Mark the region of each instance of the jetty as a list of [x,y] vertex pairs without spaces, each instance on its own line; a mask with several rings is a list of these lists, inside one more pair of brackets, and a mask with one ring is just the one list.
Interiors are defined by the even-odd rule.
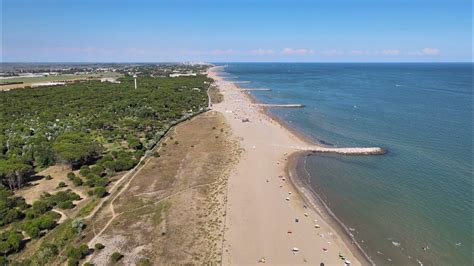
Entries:
[[271,146],[290,148],[301,151],[306,151],[314,153],[329,153],[345,155],[384,155],[387,151],[380,147],[328,147],[316,145],[312,145],[310,144],[306,146],[292,146],[288,147],[283,145],[274,144]]
[[264,107],[276,107],[293,108],[301,108],[306,106],[302,104],[260,104],[256,103],[255,106]]
[[382,155],[386,153],[386,152],[383,148],[377,147],[348,147],[344,148],[332,147],[310,146],[306,147],[301,147],[298,149],[309,151],[315,153],[331,153],[347,155]]

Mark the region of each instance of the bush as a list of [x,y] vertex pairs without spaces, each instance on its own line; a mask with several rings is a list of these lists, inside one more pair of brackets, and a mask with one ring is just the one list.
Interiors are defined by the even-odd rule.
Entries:
[[33,225],[31,225],[29,226],[24,229],[27,234],[32,238],[38,238],[40,236],[40,232],[41,230],[37,227]]
[[48,197],[46,197],[50,199],[50,200],[55,202],[55,204],[57,204],[61,202],[65,201],[69,199],[69,191],[60,191],[55,194]]
[[107,178],[96,178],[98,179],[94,180],[94,185],[97,187],[104,187],[108,185],[109,181]]
[[97,187],[94,189],[94,193],[97,197],[101,198],[106,196],[107,192],[105,188],[106,187]]
[[117,262],[124,257],[123,256],[122,254],[118,252],[115,252],[111,254],[111,260],[113,263]]
[[83,220],[78,219],[74,219],[71,224],[71,228],[78,234],[80,234],[84,228],[85,226],[85,224],[81,221]]
[[75,207],[75,206],[72,201],[71,201],[67,200],[69,201],[65,201],[58,204],[58,207],[61,209],[71,209]]
[[72,180],[77,176],[72,172],[68,172],[67,174],[67,178],[70,180]]
[[[20,220],[25,216],[22,212],[16,209],[8,209],[6,212],[6,213],[2,213],[4,216],[0,218],[0,225],[7,224],[11,223],[15,221]],[[1,211],[3,212],[3,210]]]
[[93,174],[101,176],[104,170],[104,168],[98,165],[95,165],[91,167],[90,168],[91,173],[93,173]]
[[47,180],[52,180],[53,179],[51,175],[48,175],[44,178]]
[[81,186],[83,183],[82,179],[78,177],[76,177],[72,180],[75,186]]
[[57,188],[63,188],[68,186],[64,183],[66,182],[59,182],[57,186]]
[[87,190],[87,194],[90,196],[93,196],[94,195],[94,191],[93,190],[89,190],[88,192]]
[[48,211],[53,207],[45,201],[41,200],[37,200],[39,201],[35,201],[32,206],[33,211],[37,214],[43,214]]
[[85,165],[81,167],[79,172],[81,176],[85,177],[86,176],[91,173],[89,166]]
[[95,245],[95,249],[97,250],[101,250],[106,247],[104,245],[100,243],[96,243]]
[[15,231],[11,230],[13,231],[8,231],[0,233],[0,252],[4,254],[6,254],[15,251],[19,251],[21,245],[22,235],[20,232]]
[[68,247],[66,253],[68,257],[69,260],[68,263],[69,265],[69,261],[77,263],[80,260],[86,257],[89,253],[89,247],[85,244],[83,244],[78,247]]
[[54,213],[50,214],[49,212],[47,215],[44,215],[38,218],[38,223],[39,227],[41,230],[48,229],[53,229],[56,225],[56,221],[54,221],[53,216],[59,218],[59,217],[55,216],[60,214]]
[[148,258],[140,258],[138,262],[138,266],[151,266],[152,264]]
[[48,243],[44,243],[35,254],[36,255],[32,258],[32,262],[19,265],[46,265],[48,264],[46,263],[55,257],[59,254],[58,249],[58,247],[54,244]]
[[68,261],[67,265],[70,266],[77,266],[79,265],[79,261],[78,260],[73,258],[69,258]]

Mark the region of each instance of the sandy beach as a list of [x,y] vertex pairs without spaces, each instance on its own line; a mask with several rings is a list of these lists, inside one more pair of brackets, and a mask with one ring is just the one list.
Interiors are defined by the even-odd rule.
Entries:
[[[212,106],[213,110],[221,112],[231,126],[233,133],[240,141],[243,152],[239,162],[229,176],[227,211],[224,236],[223,264],[245,265],[258,263],[289,265],[301,264],[320,265],[343,265],[350,260],[350,265],[366,264],[364,259],[349,239],[338,232],[333,223],[322,210],[322,206],[307,203],[301,195],[304,191],[296,188],[289,178],[288,163],[291,159],[291,155],[307,147],[314,147],[315,143],[309,143],[265,114],[261,106],[254,104],[248,95],[233,83],[222,79],[211,69],[208,75],[214,79],[224,97],[224,101]],[[346,260],[341,259],[341,254]]]

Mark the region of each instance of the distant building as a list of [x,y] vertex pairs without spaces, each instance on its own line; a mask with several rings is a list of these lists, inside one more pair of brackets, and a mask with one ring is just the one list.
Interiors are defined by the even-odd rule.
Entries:
[[189,76],[196,76],[196,74],[194,73],[174,73],[169,75],[171,76],[169,77],[174,77]]
[[51,86],[65,85],[67,83],[65,82],[40,82],[38,83],[34,83],[30,86],[33,87],[50,86]]
[[118,83],[116,84],[122,83],[115,78],[101,78],[100,81],[103,82]]

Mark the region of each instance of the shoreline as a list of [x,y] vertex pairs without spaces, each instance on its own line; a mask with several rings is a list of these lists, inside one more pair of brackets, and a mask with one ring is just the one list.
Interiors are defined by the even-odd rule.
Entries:
[[[283,173],[285,173],[289,180],[288,184],[296,193],[302,201],[304,206],[308,205],[312,211],[316,213],[322,219],[341,241],[343,246],[353,255],[352,257],[358,261],[354,264],[360,264],[365,265],[373,263],[367,255],[344,228],[344,225],[339,222],[336,217],[330,215],[331,211],[327,209],[324,202],[319,202],[316,197],[311,198],[311,194],[305,191],[311,191],[310,187],[308,190],[307,184],[303,184],[301,177],[297,176],[295,171],[292,171],[292,167],[296,167],[296,162],[311,152],[298,150],[294,148],[285,153],[283,168]],[[312,139],[283,122],[280,118],[275,115],[271,114],[266,106],[255,106],[259,113],[272,123],[274,123],[284,131],[284,133],[292,138],[296,138],[299,143],[314,146],[318,146],[323,148],[328,146],[321,143],[315,143]],[[208,71],[214,80],[226,83],[230,83],[240,91],[238,93],[248,99],[252,104],[259,103],[257,99],[247,91],[243,90],[236,84],[231,81],[226,80],[213,71],[215,69],[211,68]],[[325,253],[321,252],[319,256],[324,257]],[[300,211],[305,209],[301,207]]]
[[[363,249],[344,223],[339,219],[321,198],[311,187],[298,173],[296,168],[299,161],[306,159],[304,158],[314,152],[308,151],[295,151],[288,155],[288,159],[285,165],[285,172],[289,179],[291,184],[306,204],[310,206],[316,211],[327,217],[323,217],[339,235],[349,247],[352,247],[353,251],[359,260],[371,265],[375,265],[368,254]],[[260,105],[260,112],[265,115],[305,143],[309,145],[314,145],[324,147],[335,147],[334,145],[316,138],[316,143],[311,137],[306,135],[302,132],[291,126],[281,118],[270,112],[270,106]],[[257,98],[248,91],[249,89],[243,89],[232,81],[226,80],[225,81],[233,83],[238,88],[242,90],[242,94],[246,96],[253,104],[258,104],[260,103]]]
[[371,265],[375,265],[368,254],[362,248],[345,224],[338,218],[324,201],[298,173],[297,166],[301,160],[306,160],[305,157],[309,156],[310,152],[299,151],[301,152],[296,152],[290,155],[286,167],[286,171],[292,185],[295,186],[296,190],[306,203],[317,211],[322,214],[323,217],[339,235],[348,246],[353,249],[353,252],[359,260]]

